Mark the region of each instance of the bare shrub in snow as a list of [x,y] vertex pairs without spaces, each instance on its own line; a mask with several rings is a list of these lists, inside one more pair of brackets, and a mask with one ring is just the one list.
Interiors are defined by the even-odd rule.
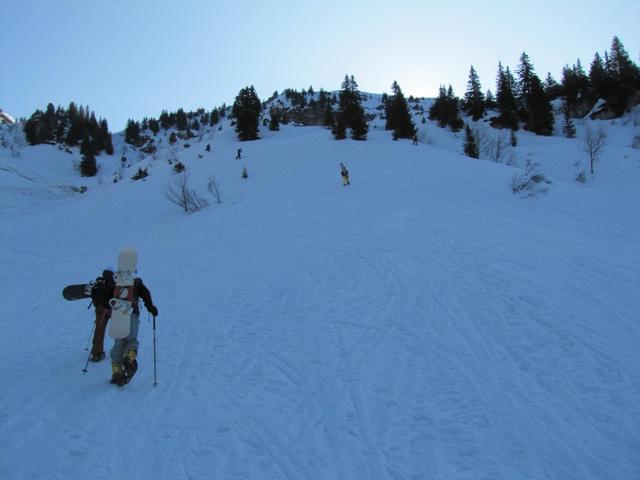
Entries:
[[580,143],[580,147],[584,152],[588,154],[590,166],[591,175],[594,175],[594,165],[600,156],[606,144],[607,133],[606,128],[601,125],[594,129],[591,125],[587,124],[585,127],[585,131]]
[[496,130],[492,128],[482,127],[471,127],[476,138],[476,142],[480,148],[481,158],[488,159],[494,162],[501,163],[505,163],[511,165],[515,163],[515,157],[512,150],[512,143],[511,139],[504,129]]
[[194,190],[191,189],[188,184],[189,177],[185,170],[179,173],[171,175],[165,191],[166,198],[172,203],[176,205],[187,213],[194,213],[208,206],[208,202],[203,198]]
[[587,177],[586,171],[584,170],[580,170],[577,174],[575,178],[576,181],[580,183],[586,183]]
[[147,168],[142,169],[141,167],[140,167],[137,172],[133,177],[132,175],[132,180],[136,181],[139,180],[146,178],[148,176],[148,172]]
[[178,161],[178,150],[175,146],[171,146],[168,150],[167,157],[167,162],[171,165],[172,165]]
[[514,175],[511,184],[512,192],[520,196],[520,198],[530,198],[547,192],[549,188],[548,186],[551,182],[547,179],[544,173],[539,170],[539,165],[529,160],[527,162],[525,173]]
[[213,196],[219,205],[221,202],[221,198],[220,187],[215,177],[215,175],[211,175],[208,180],[207,190],[208,188],[208,190]]

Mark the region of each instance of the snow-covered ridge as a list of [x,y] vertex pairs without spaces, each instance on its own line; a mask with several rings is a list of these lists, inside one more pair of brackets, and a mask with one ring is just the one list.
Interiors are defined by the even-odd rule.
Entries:
[[[520,130],[510,162],[463,157],[461,135],[420,121],[420,142],[394,141],[379,117],[372,121],[367,141],[335,140],[325,127],[281,125],[279,132],[260,126],[260,141],[239,142],[229,119],[193,138],[169,142],[173,129],[159,131],[151,154],[125,144],[123,134],[114,135],[115,155],[99,155],[97,177],[79,177],[80,151],[49,145],[25,146],[18,125],[0,125],[0,282],[4,321],[0,322],[0,372],[6,380],[0,400],[0,478],[119,478],[376,479],[552,479],[613,480],[639,477],[639,397],[640,225],[636,218],[640,197],[640,150],[630,147],[637,127],[632,115],[615,121],[576,121],[577,138],[541,137]],[[140,256],[139,272],[159,309],[156,332],[158,387],[153,387],[153,330],[144,313],[140,327],[139,370],[132,383],[118,390],[108,382],[112,372],[108,361],[91,365],[83,376],[93,315],[86,302],[65,302],[59,294],[65,285],[93,280],[125,244],[136,246]],[[210,200],[210,206],[188,216],[164,197],[178,161],[186,167],[190,187]],[[577,184],[575,164],[586,160],[578,145],[587,127],[606,127],[608,142],[592,178]],[[547,193],[525,201],[511,193],[511,179],[533,161],[552,182]],[[215,175],[223,203],[217,204],[207,191],[208,180]],[[56,185],[88,186],[86,193],[56,192]],[[341,186],[339,162],[351,171],[351,186]],[[144,180],[131,180],[140,168],[149,171]],[[480,121],[474,127],[498,134]]]

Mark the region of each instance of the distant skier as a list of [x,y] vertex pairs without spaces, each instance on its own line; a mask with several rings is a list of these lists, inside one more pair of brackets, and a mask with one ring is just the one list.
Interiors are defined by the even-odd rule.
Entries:
[[109,305],[109,301],[113,296],[115,284],[114,279],[114,273],[111,267],[103,270],[102,275],[97,278],[91,289],[91,296],[92,302],[95,308],[95,327],[92,342],[92,348],[89,359],[92,362],[99,362],[105,358],[104,347],[104,337],[107,324],[111,315],[111,309]]
[[417,135],[414,135],[413,140],[413,145],[418,145],[418,139]]
[[116,339],[113,347],[110,352],[112,364],[112,375],[111,382],[117,385],[121,385],[127,382],[133,375],[137,369],[137,362],[136,360],[139,343],[137,339],[139,326],[139,299],[143,300],[145,307],[154,317],[158,317],[158,309],[153,303],[150,292],[144,284],[141,278],[136,277],[133,283],[133,290],[128,297],[131,298],[133,306],[133,312],[130,319],[130,328],[129,335],[125,338]]
[[242,148],[240,148],[237,150],[237,154],[235,158],[237,160],[241,159],[242,152]]
[[341,171],[341,175],[343,182],[343,186],[345,186],[350,185],[349,174],[348,170],[347,169],[343,163],[340,163]]

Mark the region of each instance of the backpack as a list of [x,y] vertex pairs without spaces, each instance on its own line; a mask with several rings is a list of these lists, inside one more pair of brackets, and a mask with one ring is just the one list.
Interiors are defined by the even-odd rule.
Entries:
[[107,307],[109,305],[109,301],[113,296],[115,285],[112,272],[106,270],[103,271],[103,275],[97,278],[91,290],[91,297],[94,305],[97,306]]

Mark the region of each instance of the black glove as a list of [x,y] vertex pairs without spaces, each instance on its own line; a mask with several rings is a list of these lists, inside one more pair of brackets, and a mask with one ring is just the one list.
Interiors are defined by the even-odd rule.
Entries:
[[158,315],[158,310],[156,306],[152,305],[152,306],[148,308],[148,311],[155,317],[159,316]]

